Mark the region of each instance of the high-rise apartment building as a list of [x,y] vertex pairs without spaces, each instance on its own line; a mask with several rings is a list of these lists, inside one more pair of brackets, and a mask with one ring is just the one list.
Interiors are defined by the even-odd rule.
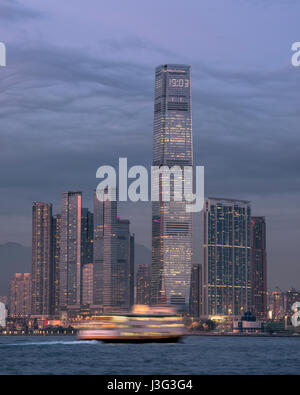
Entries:
[[62,195],[61,218],[60,231],[60,266],[59,270],[60,300],[60,311],[66,311],[69,306],[76,306],[80,307],[81,297],[81,219],[82,197],[81,192],[64,192]]
[[19,318],[25,318],[30,316],[32,311],[32,290],[31,273],[16,273],[14,277],[10,280],[9,309],[9,313],[10,317]]
[[251,309],[251,210],[249,201],[226,199],[210,198],[205,201],[204,209],[202,213],[203,238],[202,259],[202,316],[241,316],[247,311]]
[[51,240],[52,218],[52,205],[47,203],[39,202],[34,202],[32,210],[32,315],[50,315],[50,283],[51,269],[52,253]]
[[127,220],[121,220],[117,215],[117,202],[108,200],[103,202],[98,200],[95,193],[94,202],[94,305],[102,305],[104,310],[130,310],[133,299],[133,290],[132,272],[134,265],[134,253],[133,248],[134,244],[133,235],[130,234],[130,222]]
[[264,217],[251,217],[251,261],[252,283],[252,312],[260,319],[265,319],[267,316],[267,267],[266,244],[266,225]]
[[[161,192],[168,183],[168,176],[161,174],[159,178],[159,183],[156,187],[159,192],[159,201],[152,203],[152,268],[151,291],[151,304],[169,303],[179,306],[183,309],[188,309],[190,293],[190,283],[192,260],[192,229],[193,225],[192,214],[186,211],[186,202],[174,201],[174,178],[171,182],[170,195],[170,201],[163,201]],[[153,136],[153,166],[157,166],[160,170],[165,166],[170,169],[174,166],[178,166],[181,171],[185,166],[193,166],[192,117],[191,84],[190,66],[173,64],[168,64],[157,67],[155,73],[154,131]],[[183,175],[179,179],[183,186]]]
[[60,270],[59,272],[60,264],[60,238],[61,220],[61,216],[62,215],[58,214],[52,217],[52,261],[51,265],[50,288],[50,309],[51,315],[57,316],[59,315],[60,279]]

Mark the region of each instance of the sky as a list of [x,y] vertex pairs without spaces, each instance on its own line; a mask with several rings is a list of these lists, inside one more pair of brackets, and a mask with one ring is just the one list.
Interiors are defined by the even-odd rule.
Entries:
[[[194,158],[195,164],[205,166],[205,195],[251,200],[252,214],[266,216],[267,227],[268,286],[286,289],[292,286],[300,289],[300,260],[298,247],[300,239],[300,94],[300,68],[291,66],[292,43],[300,40],[299,16],[300,4],[297,0],[192,0],[185,1],[95,0],[64,2],[56,0],[0,0],[0,40],[7,46],[7,67],[0,70],[0,244],[10,241],[31,245],[31,210],[33,201],[52,201],[55,213],[59,211],[61,191],[81,189],[85,206],[92,208],[92,194],[98,183],[95,177],[98,166],[116,165],[119,157],[127,157],[129,165],[151,165],[153,120],[154,70],[157,65],[168,63],[182,63],[192,65],[192,79]],[[151,248],[151,204],[121,203],[120,216],[131,219],[131,229],[136,235],[136,241]],[[196,250],[201,237],[199,221],[196,217],[195,236]]]

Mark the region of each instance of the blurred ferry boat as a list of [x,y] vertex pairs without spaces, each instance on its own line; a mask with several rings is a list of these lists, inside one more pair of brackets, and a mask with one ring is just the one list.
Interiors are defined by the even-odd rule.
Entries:
[[141,305],[135,305],[133,309],[132,313],[124,315],[109,315],[97,316],[88,321],[82,322],[78,325],[77,337],[81,340],[97,340],[105,342],[133,342],[137,343],[154,342],[177,342],[185,333],[184,325],[181,316],[177,314],[175,308],[165,307],[152,307]]

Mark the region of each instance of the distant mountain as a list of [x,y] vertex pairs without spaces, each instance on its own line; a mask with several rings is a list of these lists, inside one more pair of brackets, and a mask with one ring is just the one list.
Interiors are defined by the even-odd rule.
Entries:
[[15,273],[20,272],[31,272],[31,247],[25,247],[17,243],[9,242],[3,245],[0,245],[0,295],[4,295],[8,296],[9,292],[9,280]]
[[[9,292],[9,280],[15,273],[20,272],[22,273],[27,272],[31,272],[31,247],[24,247],[23,245],[16,243],[10,242],[0,246],[0,295],[4,295],[8,296]],[[135,264],[144,263],[151,264],[152,257],[151,250],[140,244],[135,244]]]

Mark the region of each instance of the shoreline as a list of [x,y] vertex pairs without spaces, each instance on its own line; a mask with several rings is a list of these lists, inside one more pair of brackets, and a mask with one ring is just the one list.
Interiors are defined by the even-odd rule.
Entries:
[[291,333],[276,333],[272,334],[268,333],[216,333],[208,332],[206,333],[199,332],[195,333],[190,333],[186,336],[205,336],[226,337],[273,337],[271,338],[278,337],[300,337],[300,333],[293,334]]
[[[193,333],[187,333],[184,337],[194,336],[215,337],[259,337],[264,338],[269,337],[273,338],[278,337],[291,337],[295,338],[300,337],[300,333],[293,334],[289,333],[277,333],[273,334],[265,333],[223,333],[201,332],[195,332]],[[72,337],[76,337],[76,330],[71,331],[54,331],[50,333],[47,331],[30,332],[18,331],[11,331],[11,333],[0,333],[0,337],[10,337],[10,336],[14,337],[18,336],[37,337],[53,337],[60,336],[64,337],[68,336]]]

